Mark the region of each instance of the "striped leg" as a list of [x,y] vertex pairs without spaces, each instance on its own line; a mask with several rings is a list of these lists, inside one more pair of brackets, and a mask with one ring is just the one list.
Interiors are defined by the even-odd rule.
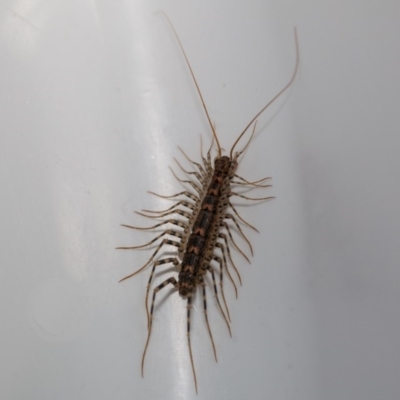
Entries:
[[149,329],[150,320],[149,307],[149,295],[151,284],[153,280],[155,269],[160,265],[169,264],[173,264],[176,268],[179,264],[179,260],[175,257],[171,257],[167,258],[164,258],[155,262],[153,265],[149,279],[148,283],[147,281],[146,298],[145,302],[146,306],[147,324],[147,329]]
[[184,191],[171,195],[161,195],[151,191],[148,191],[148,193],[152,194],[158,197],[168,199],[172,199],[182,195],[187,197],[195,201],[199,200],[199,198],[194,194],[188,191]]
[[173,225],[175,225],[182,228],[184,228],[187,226],[181,221],[179,221],[175,219],[167,219],[169,220],[165,220],[155,225],[148,227],[139,227],[123,224],[120,225],[131,229],[140,230],[150,230],[155,229],[161,226],[165,225],[169,223]]
[[174,160],[178,165],[181,169],[182,171],[189,175],[194,175],[202,185],[202,187],[205,187],[205,177],[200,174],[199,172],[195,171],[188,171],[182,167],[182,166],[176,158],[174,158]]
[[[220,233],[219,232],[218,237],[223,239],[225,243],[226,249],[227,250],[229,259],[238,277],[241,286],[242,284],[242,282],[241,277],[232,259],[229,246],[228,244],[226,235],[222,233]],[[222,223],[226,225],[225,229],[226,228],[228,232],[228,234],[231,240],[234,244],[237,249],[239,249],[238,248],[234,242],[230,232],[229,229],[228,225],[226,223]],[[248,260],[249,264],[250,262],[246,256],[244,257]]]
[[227,317],[225,314],[219,300],[219,295],[217,287],[216,282],[214,271],[210,265],[206,269],[211,273],[212,277],[214,290],[218,306],[223,316],[229,331],[231,337],[232,337],[231,333],[230,324],[229,326],[230,318],[229,309],[226,302],[223,289],[223,268],[222,261],[219,257],[213,256],[213,260],[217,261],[220,265],[220,283],[221,291],[225,308],[227,312]]
[[237,217],[246,225],[254,230],[259,233],[258,229],[254,227],[254,226],[250,224],[241,217],[236,209],[232,204],[233,203],[229,202],[229,206],[234,212]]
[[192,369],[194,380],[196,392],[197,395],[198,393],[197,379],[196,375],[193,357],[192,349],[191,345],[190,326],[190,316],[192,305],[192,296],[190,293],[187,298],[187,329],[188,345],[190,358]]
[[[151,257],[145,265],[138,270],[131,274],[121,279],[119,282],[121,282],[132,277],[137,274],[148,266],[153,260],[163,245],[168,244],[166,245],[171,245],[178,248],[180,247],[180,243],[169,239],[163,239],[163,240],[159,245]],[[116,249],[131,249],[131,247],[119,247]],[[178,236],[176,231],[174,236]],[[164,232],[161,236],[167,233],[165,232]],[[138,246],[141,247],[143,246]]]
[[147,338],[142,358],[142,362],[141,366],[142,378],[144,375],[144,363],[147,350],[150,338],[152,325],[152,320],[154,308],[154,305],[157,292],[159,291],[169,284],[171,284],[176,288],[178,284],[175,278],[171,277],[166,280],[156,287],[154,288],[153,295],[150,312],[149,322],[149,326]]
[[250,242],[244,234],[238,223],[236,219],[232,214],[227,213],[224,215],[224,219],[230,219],[232,220],[239,231],[241,235],[247,243],[250,249],[252,255],[253,257],[253,250]]
[[238,292],[237,287],[232,277],[228,268],[228,267],[225,254],[224,245],[221,243],[217,242],[215,246],[216,248],[220,248],[223,258],[224,265],[229,278],[233,285],[235,290],[235,295],[237,299],[238,296]]
[[214,353],[215,361],[218,362],[217,357],[216,350],[214,342],[213,337],[209,323],[207,311],[206,289],[206,286],[203,279],[201,285],[202,286],[203,302],[203,306],[206,323]]
[[[170,215],[178,214],[188,219],[190,218],[191,214],[184,211],[180,209],[173,209],[173,210],[158,214],[159,215],[149,215],[145,214],[142,212],[135,211],[136,214],[149,218],[157,219],[158,218],[164,217]],[[151,210],[142,210],[142,211],[151,213]]]
[[[238,246],[233,238],[233,236],[229,226],[225,221],[221,221],[220,226],[225,228],[229,236],[230,240],[234,246],[243,256],[250,264],[250,260],[249,259],[242,250]],[[232,263],[233,264],[229,251],[228,250],[228,255]]]
[[178,146],[178,148],[189,162],[190,162],[198,168],[200,172],[204,179],[205,177],[206,179],[207,175],[205,171],[201,165],[201,164],[198,163],[190,159],[184,151]]
[[151,210],[145,209],[141,210],[144,211],[148,213],[157,214],[162,214],[168,211],[172,210],[176,208],[180,205],[184,206],[193,210],[194,208],[194,204],[190,203],[186,200],[179,200],[173,205],[167,209],[163,210]]
[[150,329],[150,316],[148,306],[148,298],[151,285],[155,270],[157,266],[166,264],[171,263],[175,266],[175,267],[179,265],[179,260],[175,257],[171,257],[169,258],[165,258],[157,261],[153,263],[153,267],[150,275],[146,291],[145,304],[147,318],[148,324],[148,329]]

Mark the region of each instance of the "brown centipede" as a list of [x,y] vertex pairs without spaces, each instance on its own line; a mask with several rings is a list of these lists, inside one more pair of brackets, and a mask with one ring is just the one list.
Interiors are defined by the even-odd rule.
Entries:
[[[149,218],[161,219],[161,222],[149,227],[139,227],[123,224],[124,227],[139,230],[151,230],[168,225],[172,225],[143,246],[116,247],[119,249],[135,249],[144,248],[158,243],[157,247],[144,266],[119,281],[121,282],[137,274],[152,264],[152,267],[147,286],[145,299],[148,333],[142,357],[141,370],[143,377],[145,359],[152,331],[154,310],[157,292],[171,284],[183,299],[187,299],[187,332],[189,353],[195,388],[197,393],[198,387],[191,341],[191,318],[192,301],[198,287],[201,288],[205,321],[216,362],[217,354],[207,312],[206,275],[210,274],[216,302],[231,336],[230,315],[224,292],[224,272],[233,285],[237,298],[237,286],[230,270],[231,267],[241,285],[241,276],[231,257],[230,243],[248,260],[248,258],[236,243],[231,232],[230,223],[236,228],[239,234],[247,243],[252,254],[252,246],[240,226],[246,226],[258,230],[242,218],[229,198],[236,196],[249,200],[261,201],[273,198],[273,196],[251,198],[231,189],[235,186],[252,188],[266,188],[272,186],[265,183],[270,177],[250,181],[236,174],[239,158],[247,148],[254,135],[258,117],[291,86],[295,78],[299,63],[299,51],[296,30],[295,35],[296,58],[295,67],[290,80],[250,121],[239,135],[232,146],[228,156],[222,154],[222,149],[201,92],[185,51],[176,31],[169,19],[165,15],[179,45],[199,96],[213,136],[213,141],[205,157],[201,155],[202,163],[193,161],[179,148],[194,170],[188,171],[176,160],[178,166],[184,173],[193,179],[183,180],[174,175],[180,182],[190,185],[194,191],[186,190],[169,196],[148,192],[158,197],[176,200],[172,207],[162,211],[144,210],[136,213]],[[152,283],[156,268],[168,264],[173,265],[178,272],[178,276],[174,275],[169,277],[152,289]],[[234,152],[235,148],[252,125],[253,127],[250,137],[242,150]],[[166,257],[159,254],[166,244],[177,249],[177,255]],[[211,162],[211,151],[215,141],[217,156]],[[149,298],[151,289],[153,290],[149,310]],[[217,286],[216,273],[220,274]],[[184,219],[177,218],[178,215]]]

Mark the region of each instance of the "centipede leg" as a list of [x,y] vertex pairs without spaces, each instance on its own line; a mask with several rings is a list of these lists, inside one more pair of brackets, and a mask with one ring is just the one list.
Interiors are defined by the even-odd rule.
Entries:
[[205,179],[201,174],[196,171],[188,171],[182,167],[182,166],[176,158],[174,158],[174,160],[183,172],[189,175],[194,175],[202,185],[204,188],[205,184]]
[[151,191],[148,191],[148,193],[156,196],[161,198],[168,199],[173,199],[182,195],[187,197],[195,201],[198,201],[199,199],[196,195],[188,191],[184,191],[177,193],[173,195],[161,195]]
[[153,316],[154,306],[156,295],[159,291],[169,284],[172,284],[176,289],[178,284],[175,278],[171,277],[166,280],[159,285],[155,288],[154,287],[153,295],[150,312],[150,318],[148,332],[147,338],[142,358],[141,369],[142,377],[144,377],[144,366],[145,358],[148,347],[149,342],[152,328],[152,322]]
[[237,221],[235,217],[231,214],[228,213],[224,215],[224,219],[231,219],[234,223],[237,228],[244,239],[247,243],[250,249],[252,256],[253,254],[253,250],[250,242],[244,234]]
[[[235,295],[237,299],[237,293],[238,293],[236,284],[232,277],[228,268],[228,264],[227,263],[223,244],[217,242],[215,245],[215,247],[217,247],[221,249],[221,251],[223,259],[223,265],[227,271],[228,277],[234,287],[235,291]],[[215,255],[214,254],[213,258],[215,261],[217,257],[219,259],[221,258]]]
[[169,208],[164,210],[151,210],[143,209],[142,211],[149,213],[156,214],[162,214],[169,211],[173,210],[181,205],[190,209],[193,210],[195,205],[185,200],[181,200]]
[[188,345],[190,357],[195,386],[196,391],[196,395],[198,392],[197,379],[195,369],[193,356],[191,344],[191,334],[190,336],[191,329],[190,318],[192,303],[192,297],[190,294],[187,298],[187,329]]
[[240,216],[240,215],[234,206],[229,201],[229,206],[234,212],[237,217],[246,225],[254,230],[258,233],[259,233],[258,229],[254,227],[254,226],[250,224]]
[[[236,243],[231,232],[229,225],[224,221],[222,221],[220,225],[220,226],[225,228],[230,240],[239,253],[250,263],[250,261],[248,257],[246,255],[240,248]],[[233,263],[229,253],[228,254],[230,259],[233,265]]]
[[205,171],[201,165],[201,164],[198,163],[189,158],[187,154],[178,146],[178,148],[189,162],[190,162],[198,168],[201,174],[204,178],[208,176],[207,175]]
[[139,227],[123,224],[121,224],[121,226],[132,229],[139,230],[148,230],[155,229],[161,226],[165,225],[169,223],[173,225],[175,225],[182,228],[184,228],[187,226],[181,221],[179,221],[175,219],[169,219],[153,226],[147,227]]
[[263,197],[259,198],[251,198],[240,194],[232,191],[231,194],[232,195],[248,200],[257,201],[267,200],[275,198],[274,196]]
[[172,235],[170,236],[180,237],[181,233],[170,229],[163,232],[159,235],[153,239],[149,242],[143,245],[136,246],[120,247],[115,248],[118,249],[122,249],[126,250],[131,249],[136,249],[143,248],[149,246],[155,242],[162,237],[166,235]]
[[[177,214],[183,216],[188,219],[190,219],[191,215],[191,214],[181,210],[177,209],[173,209],[173,210],[157,215],[152,216],[145,214],[141,212],[135,211],[136,214],[147,217],[148,218],[152,218],[154,219],[164,217],[170,215]],[[146,210],[142,210],[146,212],[150,212],[152,211]]]
[[225,313],[220,303],[218,291],[215,278],[214,272],[211,266],[206,267],[211,274],[212,276],[214,290],[216,297],[217,303],[226,323],[230,335],[232,338],[231,331],[231,330],[229,322],[231,321],[229,311],[225,297],[224,293],[223,282],[223,266],[221,258],[215,256],[214,255],[213,260],[219,263],[220,267],[220,283],[221,293],[227,314],[225,316]]
[[177,258],[175,257],[169,257],[171,258],[167,258],[159,260],[153,263],[153,267],[150,275],[146,291],[145,304],[147,318],[148,326],[148,330],[150,327],[150,317],[148,307],[148,298],[152,280],[153,278],[156,267],[162,265],[166,264],[171,263],[176,267],[180,264]]
[[218,362],[216,350],[214,341],[209,322],[208,317],[207,309],[206,290],[206,286],[203,280],[202,279],[201,287],[202,285],[203,301],[203,306],[206,323],[208,331],[212,345],[215,359],[216,362]]
[[256,181],[251,182],[236,174],[234,176],[242,181],[243,181],[244,184],[253,185],[260,187],[268,187],[273,185],[266,185],[268,186],[260,185],[259,184],[264,181],[272,179],[272,177],[267,177],[260,179]]
[[[180,247],[180,243],[168,239],[164,239],[159,245],[151,257],[145,265],[133,273],[121,279],[119,282],[121,282],[130,278],[137,274],[147,267],[153,260],[158,252],[164,244],[171,245],[178,248]],[[127,249],[122,247],[123,248],[116,248],[119,249]]]
[[202,187],[201,189],[197,184],[192,181],[188,180],[183,180],[178,177],[175,173],[173,169],[170,166],[170,169],[175,178],[179,181],[179,182],[189,184],[201,197],[203,193]]

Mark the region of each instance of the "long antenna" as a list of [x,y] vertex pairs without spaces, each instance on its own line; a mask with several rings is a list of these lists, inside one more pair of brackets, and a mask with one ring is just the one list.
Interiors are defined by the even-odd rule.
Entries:
[[183,54],[188,67],[194,82],[205,112],[210,126],[218,148],[218,152],[219,158],[222,153],[220,144],[213,125],[210,118],[209,113],[204,100],[198,84],[191,66],[183,46],[177,33],[171,21],[168,16],[165,12],[161,10],[162,11],[158,11],[163,14],[170,26],[174,34]]
[[276,100],[290,87],[294,80],[297,73],[298,68],[299,64],[299,47],[298,43],[297,30],[295,26],[294,31],[295,40],[296,54],[296,61],[294,70],[290,79],[288,83],[259,111],[251,120],[245,128],[241,133],[238,138],[233,145],[230,152],[230,158],[234,157],[233,156],[233,151],[236,146],[242,137],[257,118]]

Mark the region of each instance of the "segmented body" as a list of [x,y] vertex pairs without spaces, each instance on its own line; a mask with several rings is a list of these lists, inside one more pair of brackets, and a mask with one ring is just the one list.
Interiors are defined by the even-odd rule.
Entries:
[[[229,199],[234,195],[248,200],[266,200],[273,197],[250,198],[231,189],[234,185],[251,189],[271,187],[262,183],[269,177],[250,182],[236,174],[238,159],[247,147],[254,134],[258,117],[283,93],[290,87],[296,74],[299,60],[296,32],[296,65],[291,79],[281,91],[257,113],[238,137],[232,146],[229,157],[223,156],[220,144],[192,70],[176,31],[170,22],[173,31],[181,48],[199,95],[217,146],[217,155],[212,166],[209,149],[206,160],[202,155],[203,165],[190,159],[183,153],[190,163],[198,169],[188,172],[177,162],[179,167],[189,176],[193,176],[198,180],[181,180],[174,174],[178,180],[191,186],[196,191],[196,195],[188,190],[169,196],[149,192],[159,197],[177,200],[172,207],[162,211],[143,210],[137,213],[149,218],[159,218],[170,217],[155,225],[144,228],[127,225],[122,225],[131,229],[150,230],[170,224],[174,227],[167,229],[146,244],[140,246],[118,247],[118,249],[135,249],[147,247],[162,239],[146,264],[138,270],[122,279],[123,281],[137,274],[152,264],[146,292],[145,305],[148,321],[148,334],[142,358],[142,376],[144,371],[144,362],[152,330],[153,316],[157,293],[169,284],[173,285],[182,297],[187,299],[187,329],[188,345],[195,386],[197,393],[197,381],[192,352],[190,330],[190,316],[193,297],[200,286],[202,294],[205,319],[216,361],[217,359],[216,350],[208,319],[205,275],[211,275],[216,302],[231,335],[229,310],[225,299],[223,279],[225,272],[234,287],[237,296],[237,286],[230,272],[230,267],[234,270],[241,285],[241,277],[232,259],[230,249],[230,243],[248,260],[247,256],[237,245],[232,235],[228,221],[234,224],[242,238],[246,241],[252,253],[252,246],[240,227],[244,225],[257,231],[254,227],[245,221],[239,214]],[[178,271],[178,276],[170,276],[157,286],[151,287],[156,268],[168,264],[174,265]],[[253,124],[253,133],[244,148],[238,152],[234,152],[235,147],[243,136]],[[177,248],[177,255],[172,257],[158,258],[159,253],[166,244]],[[149,294],[152,288],[153,292],[149,311]],[[214,273],[219,272],[218,285]],[[220,294],[225,307],[221,307]],[[182,216],[184,220],[177,219],[177,215]]]
[[207,272],[210,260],[206,259],[205,254],[209,253],[207,249],[214,249],[216,239],[215,228],[227,206],[227,203],[222,189],[228,186],[229,178],[232,163],[228,156],[216,158],[214,164],[214,172],[210,184],[207,189],[198,214],[194,222],[192,231],[189,237],[181,265],[179,276],[178,286],[180,295],[186,296],[192,293],[198,284],[203,284],[203,277]]

